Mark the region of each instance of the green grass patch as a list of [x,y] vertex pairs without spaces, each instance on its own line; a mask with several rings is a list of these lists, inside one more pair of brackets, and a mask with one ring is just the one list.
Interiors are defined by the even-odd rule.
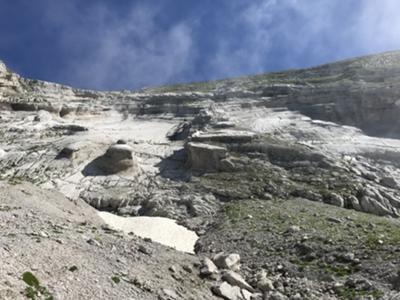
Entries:
[[37,277],[30,272],[26,272],[22,274],[22,280],[28,285],[25,289],[24,292],[25,296],[29,299],[36,300],[42,299],[47,300],[54,300],[54,298],[51,294],[47,289],[47,288],[41,285],[40,282]]
[[380,299],[384,296],[383,292],[379,290],[365,291],[361,291],[350,288],[340,288],[337,293],[340,298],[340,299],[347,300],[354,300],[359,298],[360,297],[372,296],[375,299]]

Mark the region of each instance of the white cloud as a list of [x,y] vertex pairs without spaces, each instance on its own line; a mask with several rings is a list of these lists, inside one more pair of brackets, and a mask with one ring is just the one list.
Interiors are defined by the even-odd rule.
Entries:
[[[164,14],[157,5],[145,4],[134,4],[122,18],[99,3],[91,7],[90,13],[80,11],[77,5],[78,1],[59,2],[48,0],[46,5],[47,19],[60,34],[61,46],[70,52],[68,66],[61,71],[63,79],[76,86],[109,89],[135,88],[147,85],[155,85],[180,81],[188,81],[196,78],[198,70],[195,64],[201,63],[201,70],[209,78],[219,78],[268,71],[275,67],[299,67],[369,53],[400,48],[400,19],[397,15],[400,10],[400,1],[396,0],[271,0],[229,1],[227,5],[234,16],[226,17],[223,12],[217,22],[221,30],[213,32],[202,32],[201,26],[210,20],[196,16],[196,21],[177,21],[167,28],[161,28],[156,16]],[[206,53],[199,53],[198,47],[202,41],[202,35],[215,35],[216,51],[201,48]]]
[[242,42],[239,46],[233,46],[229,40],[222,41],[213,61],[213,70],[220,77],[245,73],[249,74],[267,70],[268,66],[274,65],[274,60],[280,60],[279,65],[284,65],[288,67],[297,67],[306,65],[310,63],[315,64],[329,60],[340,59],[352,56],[400,48],[400,19],[398,15],[400,8],[400,0],[361,0],[357,1],[307,0],[255,0],[250,3],[245,10],[237,10],[236,22],[247,32],[246,36],[241,36]]
[[156,85],[175,80],[182,72],[187,71],[192,67],[190,61],[195,54],[192,44],[191,27],[184,23],[178,23],[168,29],[158,28],[154,20],[159,8],[142,5],[133,5],[127,16],[119,18],[110,12],[103,6],[99,5],[93,8],[88,19],[73,5],[63,6],[61,10],[59,6],[55,4],[49,12],[49,20],[61,29],[60,39],[64,49],[69,49],[72,54],[76,53],[70,61],[66,71],[67,79],[75,85],[103,89],[111,89],[134,88],[149,84]]
[[361,48],[370,52],[377,51],[381,51],[385,49],[400,49],[400,20],[399,16],[400,8],[400,1],[396,0],[382,0],[378,1],[368,0],[364,2],[361,10],[352,29],[352,36],[355,37],[357,42]]

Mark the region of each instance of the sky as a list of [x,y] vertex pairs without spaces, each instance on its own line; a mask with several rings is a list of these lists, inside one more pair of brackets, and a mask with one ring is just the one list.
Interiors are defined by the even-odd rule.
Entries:
[[132,90],[150,86],[210,80],[296,68],[313,66],[346,58],[400,49],[400,0],[143,0],[0,0],[0,57],[11,69],[25,77],[61,83],[76,87],[101,90]]

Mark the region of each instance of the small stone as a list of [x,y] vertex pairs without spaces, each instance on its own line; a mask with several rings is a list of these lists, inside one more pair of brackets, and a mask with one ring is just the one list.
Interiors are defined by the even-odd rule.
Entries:
[[289,227],[288,232],[293,233],[299,232],[300,231],[300,227],[295,225],[293,225]]
[[304,241],[302,242],[309,240],[309,236],[308,235],[304,235],[301,237],[301,241]]
[[179,299],[179,297],[175,291],[168,289],[162,289],[163,294],[169,298],[165,298],[168,299]]
[[252,298],[253,294],[247,290],[246,289],[242,289],[241,292],[242,296],[244,300],[252,300]]
[[243,289],[245,289],[251,292],[254,292],[254,290],[244,279],[241,275],[233,271],[229,270],[224,273],[222,277],[223,280],[234,286],[237,286]]
[[88,241],[87,239],[87,243],[91,245],[100,246],[101,246],[99,242],[93,239],[89,239]]
[[193,271],[191,267],[191,266],[188,265],[184,265],[183,264],[182,269],[188,273],[193,273]]
[[343,197],[335,193],[330,193],[326,200],[324,201],[327,203],[336,206],[340,207],[344,207],[344,201]]
[[256,276],[257,284],[257,288],[264,292],[269,291],[271,291],[275,289],[273,283],[270,279],[267,278],[267,275],[265,271],[263,270],[259,272],[258,272]]
[[118,139],[120,140],[117,140],[116,144],[123,145],[123,144],[127,144],[127,141],[123,139]]
[[290,298],[290,300],[302,300],[303,299],[301,295],[298,293],[295,294],[295,295]]
[[338,224],[342,223],[342,220],[341,220],[337,218],[332,217],[328,217],[327,220],[328,221],[332,223],[334,223]]
[[208,258],[204,258],[202,261],[201,269],[200,270],[200,274],[204,276],[208,276],[213,274],[217,274],[218,273],[218,269],[216,265]]
[[42,231],[39,233],[39,236],[44,238],[48,238],[49,236],[46,232]]
[[212,292],[216,295],[221,297],[227,300],[240,300],[242,299],[242,295],[241,290],[240,288],[236,286],[232,286],[228,283],[227,282],[223,282],[222,284],[215,286],[212,288]]
[[143,245],[139,245],[138,250],[140,252],[147,255],[151,255],[151,251],[144,246]]
[[240,259],[240,255],[238,254],[231,254],[227,255],[222,252],[221,252],[214,256],[213,260],[216,266],[220,268],[225,269],[237,270],[239,269]]
[[355,257],[355,254],[350,252],[348,253],[347,253],[343,255],[343,259],[348,262],[350,262],[354,261]]
[[251,300],[264,300],[263,294],[261,293],[253,293],[251,297]]

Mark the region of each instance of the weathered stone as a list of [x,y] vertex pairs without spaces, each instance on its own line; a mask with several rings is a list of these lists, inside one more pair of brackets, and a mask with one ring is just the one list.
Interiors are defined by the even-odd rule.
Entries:
[[213,172],[217,172],[220,168],[222,159],[226,158],[227,154],[227,149],[223,147],[206,144],[189,142],[186,146],[188,153],[188,165],[194,170],[198,171]]
[[355,196],[351,195],[348,195],[346,199],[350,207],[358,211],[361,211],[362,209],[360,205],[359,201]]
[[359,200],[362,211],[373,214],[378,215],[384,216],[385,215],[391,215],[394,213],[387,207],[391,205],[383,197],[378,190],[372,187],[366,187],[362,192],[362,196]]
[[232,161],[232,160],[226,158],[221,160],[220,159],[219,170],[225,172],[231,172],[236,170],[235,165]]
[[330,193],[325,199],[324,197],[324,201],[329,204],[340,207],[344,207],[344,199],[339,195],[335,193]]
[[234,286],[237,286],[243,289],[245,289],[251,292],[255,292],[254,291],[253,287],[249,285],[241,275],[233,271],[229,270],[225,272],[224,273],[222,277],[223,280]]
[[128,142],[124,139],[121,139],[117,140],[116,144],[122,145],[126,145],[127,143]]
[[222,252],[217,254],[216,254],[213,259],[213,260],[217,267],[224,269],[238,270],[240,266],[240,255],[238,254],[226,254]]
[[167,138],[173,141],[178,140],[183,140],[187,139],[190,133],[191,127],[191,123],[189,122],[183,122],[173,127],[167,134]]
[[84,145],[81,143],[72,143],[74,144],[70,144],[63,148],[58,155],[57,158],[74,158],[75,153],[79,151]]
[[243,299],[242,295],[241,290],[240,288],[236,286],[232,286],[226,282],[224,282],[219,285],[213,287],[212,290],[216,295],[221,297],[227,300],[241,300]]
[[202,260],[201,270],[200,268],[200,274],[204,276],[208,276],[213,274],[217,274],[218,273],[218,269],[216,265],[212,262],[212,260],[206,257]]
[[247,290],[246,289],[242,289],[241,292],[243,299],[244,300],[252,300],[252,298],[253,294]]
[[371,172],[370,172],[364,171],[366,172],[362,172],[362,175],[365,179],[377,182],[379,179],[379,178],[375,173]]
[[264,292],[269,291],[271,291],[275,289],[272,281],[267,276],[266,272],[263,270],[262,270],[256,274],[257,288]]
[[51,120],[52,120],[52,116],[50,112],[42,110],[40,110],[37,114],[34,119],[34,121],[39,122],[47,122]]
[[301,230],[299,226],[293,225],[289,227],[288,230],[289,233],[296,233],[300,231]]
[[99,159],[98,164],[101,170],[102,170],[107,174],[113,174],[117,173],[131,169],[137,171],[138,167],[137,161],[133,156],[131,147],[127,145],[121,144],[117,144],[109,147],[105,154]]
[[162,299],[169,300],[173,300],[178,299],[180,298],[174,290],[172,290],[164,288],[163,290],[162,288],[162,291],[163,295],[161,295]]
[[381,178],[380,182],[383,186],[395,189],[399,189],[400,187],[399,183],[395,178],[391,177],[385,177]]

